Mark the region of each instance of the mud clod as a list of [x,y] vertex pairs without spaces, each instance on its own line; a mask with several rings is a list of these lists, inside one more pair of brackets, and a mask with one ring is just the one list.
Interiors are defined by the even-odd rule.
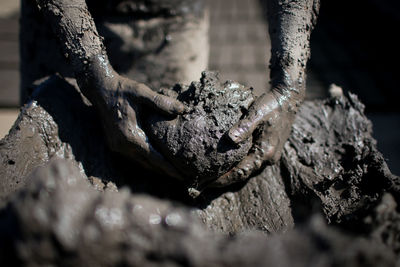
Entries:
[[189,112],[173,119],[154,114],[148,119],[149,136],[157,147],[187,178],[188,185],[194,188],[201,186],[205,183],[216,179],[230,169],[248,153],[252,143],[250,139],[239,145],[234,144],[227,138],[227,132],[247,111],[254,99],[251,89],[231,80],[221,84],[217,72],[203,72],[200,82],[194,82],[188,86],[177,84],[173,89],[177,94],[177,99],[189,107]]

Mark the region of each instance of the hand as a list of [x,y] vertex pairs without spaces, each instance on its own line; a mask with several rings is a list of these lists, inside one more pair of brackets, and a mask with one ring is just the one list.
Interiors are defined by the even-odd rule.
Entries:
[[148,169],[179,178],[180,176],[173,166],[168,163],[160,153],[156,151],[150,143],[141,125],[141,121],[140,112],[144,106],[152,109],[156,112],[160,112],[174,116],[185,112],[185,106],[175,99],[156,93],[145,85],[123,77],[114,72],[112,82],[107,83],[107,88],[102,89],[96,105],[99,110],[110,149],[138,162]]
[[278,90],[272,90],[271,92],[263,94],[254,102],[249,111],[248,116],[240,121],[230,129],[228,134],[231,140],[235,143],[240,143],[253,135],[253,146],[247,156],[233,168],[214,182],[210,187],[220,187],[224,186],[247,179],[253,174],[258,171],[268,163],[274,163],[280,159],[283,146],[290,133],[292,124],[300,102],[288,94],[284,95],[278,92]]

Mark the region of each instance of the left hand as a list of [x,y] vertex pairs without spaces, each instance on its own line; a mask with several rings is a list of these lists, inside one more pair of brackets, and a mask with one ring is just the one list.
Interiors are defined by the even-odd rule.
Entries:
[[248,179],[253,174],[260,170],[268,163],[272,164],[278,161],[280,158],[283,146],[289,136],[296,111],[299,105],[298,102],[282,94],[276,89],[262,95],[254,102],[249,111],[248,116],[237,123],[231,128],[228,134],[231,140],[236,143],[240,143],[253,135],[253,146],[247,156],[233,168],[210,185],[212,187],[220,187]]

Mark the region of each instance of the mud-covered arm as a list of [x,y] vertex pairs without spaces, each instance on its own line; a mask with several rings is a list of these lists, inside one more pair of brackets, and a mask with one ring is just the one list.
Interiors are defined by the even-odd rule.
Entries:
[[141,106],[145,105],[159,112],[175,115],[184,112],[183,104],[174,99],[155,93],[145,85],[123,77],[114,71],[109,62],[102,38],[98,33],[93,19],[87,7],[85,0],[36,0],[38,6],[46,20],[58,39],[62,49],[73,69],[79,86],[83,94],[89,99],[100,114],[110,148],[115,151],[133,159],[152,169],[159,169],[163,173],[168,173],[173,176],[179,176],[176,172],[150,144],[146,135],[141,126]]
[[248,116],[236,124],[229,132],[229,137],[236,143],[240,143],[253,135],[253,147],[247,156],[235,167],[215,182],[214,186],[222,186],[246,179],[259,170],[267,163],[274,163],[280,158],[283,146],[289,135],[295,115],[305,96],[306,65],[310,55],[310,35],[315,24],[319,8],[319,0],[265,0],[266,2],[271,42],[271,57],[270,64],[271,88],[258,98],[249,110]]
[[89,12],[85,0],[36,0],[37,4],[48,24],[52,29],[61,44],[64,55],[72,66],[74,72],[81,90],[90,100],[94,102],[96,93],[92,91],[99,90],[114,79],[114,71],[109,63],[104,45],[101,37],[98,33],[93,19]]
[[301,102],[304,98],[305,93],[306,69],[307,62],[310,57],[310,38],[311,32],[316,22],[319,6],[319,0],[267,0],[267,11],[271,44],[270,74],[271,80],[272,90],[291,99]]

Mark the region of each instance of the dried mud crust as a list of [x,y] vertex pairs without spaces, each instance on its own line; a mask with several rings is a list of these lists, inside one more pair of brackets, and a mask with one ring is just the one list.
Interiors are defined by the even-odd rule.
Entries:
[[197,187],[209,181],[216,179],[230,169],[246,155],[251,147],[251,139],[239,145],[233,144],[228,138],[226,133],[247,111],[254,98],[251,90],[236,82],[228,81],[223,84],[219,81],[218,73],[204,71],[199,82],[194,82],[189,86],[177,85],[173,88],[172,94],[176,93],[177,98],[189,107],[189,112],[176,118],[172,119],[156,114],[152,114],[147,122],[149,136],[155,145],[183,174],[189,186]]

